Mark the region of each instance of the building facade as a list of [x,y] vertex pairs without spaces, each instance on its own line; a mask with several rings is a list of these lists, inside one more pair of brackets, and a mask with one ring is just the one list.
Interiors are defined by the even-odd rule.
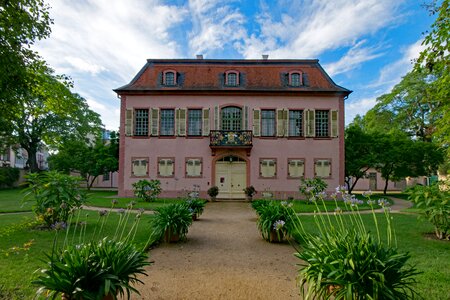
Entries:
[[198,185],[203,198],[211,186],[219,186],[219,199],[244,198],[243,188],[252,185],[259,192],[270,191],[279,197],[298,196],[300,178],[322,177],[328,184],[330,191],[340,184],[344,184],[344,100],[352,92],[335,84],[316,60],[216,60],[199,58],[195,59],[150,59],[130,83],[115,90],[121,102],[119,178],[119,196],[133,196],[132,183],[142,179],[157,179],[161,181],[162,196],[177,197],[187,190],[192,190],[194,185]]

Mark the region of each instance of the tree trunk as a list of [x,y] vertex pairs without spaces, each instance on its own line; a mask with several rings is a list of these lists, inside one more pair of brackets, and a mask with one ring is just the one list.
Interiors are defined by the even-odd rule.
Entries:
[[32,173],[35,173],[40,171],[37,161],[37,147],[33,147],[33,146],[28,147],[23,145],[21,145],[27,152],[28,153],[28,157],[27,164],[30,169],[31,174]]
[[389,178],[389,176],[387,176],[385,180],[385,184],[383,192],[384,195],[386,195],[387,191],[388,184]]
[[[95,180],[98,176],[93,176],[92,180],[89,182],[89,180],[87,180],[87,190],[90,191],[90,188],[91,190],[93,184]],[[90,177],[89,175],[88,178]]]

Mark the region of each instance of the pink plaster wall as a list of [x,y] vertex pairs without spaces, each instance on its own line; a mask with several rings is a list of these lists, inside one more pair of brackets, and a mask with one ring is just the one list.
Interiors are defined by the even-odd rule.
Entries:
[[[248,106],[248,130],[252,129],[253,120],[252,109],[339,109],[339,138],[320,139],[308,138],[301,139],[275,138],[265,138],[253,137],[253,147],[248,157],[249,161],[249,184],[253,185],[259,192],[268,189],[282,196],[297,196],[300,179],[289,179],[287,175],[287,158],[305,158],[305,176],[309,178],[314,176],[314,159],[323,158],[332,159],[332,178],[326,179],[330,192],[338,185],[344,183],[344,144],[343,140],[344,132],[344,99],[337,97],[326,97],[260,96],[165,96],[122,96],[121,109],[120,148],[119,196],[132,196],[131,184],[143,178],[131,178],[131,163],[132,157],[149,157],[149,179],[159,179],[164,192],[162,196],[180,196],[183,189],[192,189],[193,184],[198,184],[203,194],[213,184],[212,152],[209,146],[209,137],[197,138],[178,137],[174,138],[144,137],[128,137],[124,136],[125,109],[136,107],[141,108],[182,108],[197,107],[210,108],[210,129],[214,131],[214,106]],[[185,178],[185,157],[203,157],[203,178]],[[175,157],[175,176],[171,178],[157,178],[157,157]],[[259,158],[277,158],[277,177],[273,179],[259,178]],[[220,156],[220,151],[215,154]]]

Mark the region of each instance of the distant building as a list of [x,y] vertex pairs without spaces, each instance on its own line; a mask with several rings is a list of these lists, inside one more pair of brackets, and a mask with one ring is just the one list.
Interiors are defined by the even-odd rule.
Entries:
[[162,196],[176,197],[185,190],[191,190],[194,184],[199,185],[202,196],[206,196],[208,188],[215,185],[219,187],[219,198],[244,198],[243,188],[253,185],[258,192],[270,191],[282,197],[297,196],[300,178],[322,177],[327,183],[331,192],[338,185],[344,184],[344,100],[352,92],[335,84],[322,68],[317,60],[270,60],[265,57],[259,60],[224,60],[204,59],[199,55],[197,59],[150,59],[130,83],[115,90],[121,99],[119,182],[119,196],[133,196],[131,184],[141,179],[160,179],[163,192]]

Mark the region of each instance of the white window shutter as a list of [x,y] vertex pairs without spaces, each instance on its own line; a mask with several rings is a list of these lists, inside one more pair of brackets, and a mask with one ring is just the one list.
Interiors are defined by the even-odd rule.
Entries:
[[220,121],[220,111],[218,106],[215,106],[214,111],[214,120],[215,128],[213,129],[218,130],[220,130],[220,125],[219,127]]
[[202,112],[202,123],[203,121],[202,128],[202,135],[205,136],[209,136],[210,132],[210,110],[209,108],[205,108]]
[[315,135],[315,110],[306,110],[305,117],[305,136],[308,137],[314,137]]
[[244,106],[244,108],[242,118],[242,130],[248,130],[248,106]]
[[151,111],[151,135],[154,136],[158,136],[159,134],[159,109],[157,108],[152,108]]
[[132,136],[133,134],[133,109],[126,109],[125,118],[125,135],[128,136]]
[[339,135],[339,125],[338,110],[332,110],[331,113],[331,137],[338,137]]
[[254,109],[253,112],[253,136],[260,136],[260,110],[258,109]]

